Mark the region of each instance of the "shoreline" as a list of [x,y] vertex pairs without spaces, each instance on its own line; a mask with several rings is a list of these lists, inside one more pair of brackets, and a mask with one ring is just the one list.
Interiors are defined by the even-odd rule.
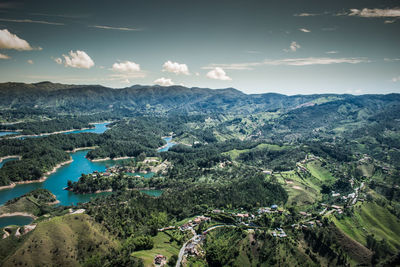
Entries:
[[[86,193],[82,193],[76,192],[66,187],[63,189],[66,190],[70,192],[72,192],[76,194],[82,195],[89,194],[95,194],[107,192],[114,192],[111,188],[109,189],[101,190],[97,190],[94,192]],[[144,190],[164,190],[162,189],[158,189],[155,187],[145,187],[141,188],[127,188],[126,190],[132,191],[135,190],[139,190],[137,191]]]
[[5,213],[0,215],[0,218],[6,217],[21,216],[26,217],[30,217],[35,220],[38,218],[38,217],[32,214],[25,212],[13,212],[11,213]]
[[107,123],[108,124],[115,122],[113,121],[103,121],[101,122],[93,122],[89,123],[90,125],[99,124]]
[[[30,135],[19,135],[15,136],[5,137],[7,139],[11,139],[25,137],[36,137],[47,136],[57,134],[66,133],[75,131],[79,131],[92,129],[96,128],[91,127],[91,128],[86,127],[84,128],[78,129],[74,129],[59,131],[47,133],[34,134]],[[102,122],[94,122],[89,123],[87,124],[91,125],[106,123],[114,123],[111,121],[106,121]],[[16,129],[18,130],[0,130],[2,131],[19,132],[24,131],[20,129]]]
[[60,131],[59,131],[48,133],[44,133],[28,135],[23,135],[11,136],[7,138],[12,139],[24,137],[28,138],[31,137],[40,137],[52,135],[58,134],[71,132],[76,131],[87,130],[92,129],[94,128],[89,128],[85,127],[87,128],[75,129],[68,130]]
[[92,159],[88,159],[92,162],[98,162],[111,160],[115,161],[116,160],[121,160],[134,158],[136,157],[127,156],[123,156],[125,157],[120,157],[112,158],[108,157],[106,158]]
[[98,148],[98,146],[92,146],[90,147],[84,147],[76,148],[72,150],[67,150],[64,152],[70,153],[74,153],[78,151],[85,150],[92,150]]
[[44,174],[41,178],[37,180],[33,180],[23,181],[13,182],[9,185],[4,186],[0,186],[0,190],[9,189],[13,188],[17,185],[23,184],[38,183],[44,182],[49,176],[57,171],[57,169],[67,164],[69,164],[73,162],[72,158],[70,158],[70,160],[62,162],[58,164],[51,170],[45,173]]
[[15,158],[19,158],[17,159],[21,160],[22,156],[18,155],[10,155],[8,156],[0,157],[0,163],[5,160],[8,159]]

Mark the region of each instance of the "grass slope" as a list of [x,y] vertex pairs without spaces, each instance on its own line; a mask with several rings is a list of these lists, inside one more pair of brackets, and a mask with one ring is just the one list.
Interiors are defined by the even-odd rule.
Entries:
[[175,242],[170,242],[170,235],[169,237],[166,233],[160,232],[154,237],[153,236],[154,245],[153,249],[149,250],[145,250],[137,251],[132,253],[132,256],[140,258],[144,261],[144,265],[147,266],[153,266],[154,256],[161,254],[167,257],[167,261],[173,255],[178,255],[180,248],[180,246],[174,241]]
[[79,266],[84,259],[98,253],[104,254],[112,248],[117,246],[117,242],[113,240],[102,226],[94,222],[92,218],[85,214],[77,214],[75,215],[67,215],[56,217],[38,224],[37,228],[26,236],[24,241],[15,252],[14,252],[1,264],[4,266]]
[[38,216],[40,213],[43,206],[56,201],[55,196],[49,191],[45,189],[37,189],[26,194],[22,196],[7,202],[6,204],[0,207],[0,214],[19,212],[24,212]]
[[335,225],[348,235],[365,246],[366,244],[366,238],[368,234],[373,234],[377,240],[385,239],[387,241],[394,252],[400,248],[400,223],[398,219],[385,208],[373,202],[369,202],[356,207],[354,211],[354,215],[345,217],[342,219],[333,218]]

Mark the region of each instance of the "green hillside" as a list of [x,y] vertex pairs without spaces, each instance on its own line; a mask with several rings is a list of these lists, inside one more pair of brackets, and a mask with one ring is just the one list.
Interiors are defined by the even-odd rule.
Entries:
[[[99,223],[94,222],[92,218],[84,214],[77,214],[75,215],[65,215],[40,222],[35,229],[22,240],[13,240],[19,244],[14,251],[9,251],[9,256],[3,261],[2,266],[77,266],[82,264],[87,257],[98,254],[107,254],[112,248],[116,248],[118,244]],[[7,239],[0,241],[0,243],[7,241]]]

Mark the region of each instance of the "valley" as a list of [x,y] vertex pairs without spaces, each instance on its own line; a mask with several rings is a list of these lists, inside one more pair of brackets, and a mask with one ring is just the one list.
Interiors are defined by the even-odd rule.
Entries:
[[[400,150],[400,96],[396,94],[386,95],[301,95],[289,96],[274,94],[248,95],[234,89],[217,90],[180,87],[136,86],[119,90],[96,86],[77,87],[50,83],[30,84],[8,84],[0,84],[2,122],[0,131],[13,131],[18,134],[1,135],[0,140],[0,155],[2,159],[0,171],[0,216],[15,215],[1,218],[0,263],[5,266],[26,265],[139,266],[322,266],[393,266],[399,262],[400,241],[400,191],[399,186]],[[26,101],[31,89],[36,92]],[[82,97],[86,89],[92,93]],[[20,214],[32,216],[25,220]]]

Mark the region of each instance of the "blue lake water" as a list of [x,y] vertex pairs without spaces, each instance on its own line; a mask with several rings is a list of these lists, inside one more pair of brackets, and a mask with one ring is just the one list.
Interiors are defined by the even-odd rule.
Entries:
[[19,158],[15,157],[16,158],[12,158],[4,159],[4,160],[0,162],[0,168],[2,168],[5,163],[11,161],[15,160],[19,160]]
[[104,172],[108,166],[109,167],[113,165],[113,161],[92,162],[85,157],[89,150],[82,150],[71,154],[73,162],[60,168],[54,173],[49,176],[47,180],[41,183],[34,183],[17,185],[13,188],[1,190],[0,193],[0,205],[4,204],[6,201],[25,194],[37,188],[45,188],[52,192],[60,202],[61,205],[68,205],[75,204],[79,202],[88,202],[92,197],[102,195],[100,194],[76,194],[63,189],[67,186],[68,180],[75,181],[83,174],[88,174],[95,171]]
[[[95,128],[80,130],[76,130],[62,133],[62,134],[66,134],[85,133],[95,133],[99,134],[104,133],[107,129],[107,125],[111,123],[104,122],[106,123],[98,123],[92,124],[96,127]],[[45,137],[50,135],[52,134],[42,134],[44,135],[24,136],[17,138],[19,139],[32,138],[36,138]]]
[[[77,181],[82,174],[88,174],[94,172],[94,171],[103,172],[109,167],[115,164],[115,161],[107,161],[93,162],[87,159],[86,154],[91,150],[81,150],[70,154],[71,155],[73,162],[62,167],[48,177],[47,180],[41,183],[34,183],[17,185],[13,188],[0,190],[0,205],[2,205],[9,200],[23,195],[33,190],[40,188],[45,188],[52,192],[60,202],[60,205],[74,205],[80,202],[88,202],[91,198],[103,195],[110,194],[110,192],[106,192],[97,194],[77,194],[63,189],[67,186],[68,180]],[[24,216],[14,216],[10,217],[0,218],[6,225],[13,224],[17,224],[26,219],[22,218]],[[149,195],[157,197],[162,194],[162,190],[142,190],[140,191]],[[170,142],[172,138],[163,138],[168,142],[168,146],[160,151],[166,151],[175,144]],[[106,129],[105,125],[102,131],[104,132]],[[153,173],[149,173],[148,176],[154,175]],[[17,219],[14,222],[13,218]]]
[[163,192],[164,191],[160,190],[149,189],[147,190],[140,190],[140,192],[144,193],[150,196],[157,197],[161,196]]
[[[10,225],[16,225],[21,226],[29,224],[33,221],[33,218],[25,216],[11,216],[9,217],[4,217],[0,218],[0,228]],[[2,232],[1,234],[3,234]]]
[[168,149],[175,145],[176,144],[170,141],[172,141],[172,137],[166,137],[164,138],[163,138],[167,143],[166,147],[163,148],[158,150],[158,152],[164,152],[170,150]]
[[3,136],[14,134],[18,134],[18,132],[3,131],[0,131],[0,137]]

